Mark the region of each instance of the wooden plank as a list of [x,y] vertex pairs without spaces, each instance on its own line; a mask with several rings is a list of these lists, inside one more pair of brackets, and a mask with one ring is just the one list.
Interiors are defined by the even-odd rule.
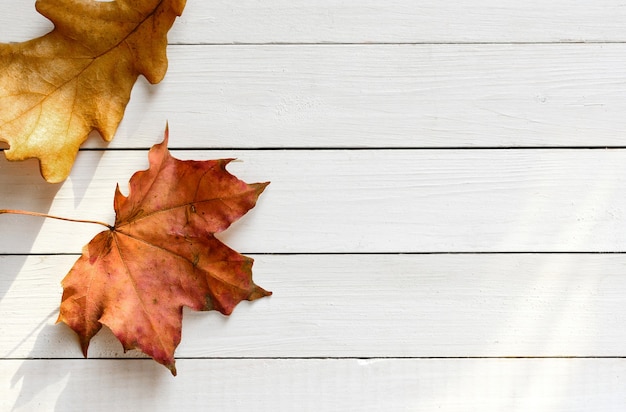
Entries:
[[626,401],[626,361],[622,359],[514,359],[342,360],[194,360],[179,361],[180,374],[174,379],[148,361],[85,361],[79,360],[1,361],[0,407],[4,410],[21,411],[84,411],[86,406],[93,412],[150,410],[157,411],[212,409],[234,411],[352,411],[356,412],[403,411],[498,412],[502,411],[571,412],[621,412]]
[[427,45],[275,46],[180,46],[171,48],[169,73],[162,84],[153,87],[143,80],[136,85],[124,119],[113,142],[107,146],[95,132],[85,146],[118,148],[149,147],[160,139],[167,120],[176,132],[172,144],[176,147],[200,148],[317,147],[414,147],[539,146],[624,146],[626,131],[626,106],[624,80],[626,73],[626,44],[580,44],[524,45]]
[[[521,42],[626,41],[623,29],[626,13],[619,0],[599,0],[592,2],[574,2],[563,0],[544,2],[537,0],[523,2],[486,0],[470,3],[428,0],[417,2],[409,0],[390,0],[383,3],[375,0],[305,1],[274,0],[270,1],[241,0],[235,4],[225,0],[217,0],[209,2],[188,2],[183,16],[175,25],[170,35],[172,43],[323,43],[334,42],[347,43],[404,42]],[[2,41],[21,41],[41,34],[53,26],[36,12],[31,1],[12,2],[0,16],[0,25],[3,29]]]
[[[626,44],[580,44],[524,45],[407,45],[293,46],[180,46],[170,48],[170,69],[163,83],[153,87],[141,80],[135,88],[124,120],[110,147],[148,147],[158,140],[167,121],[177,133],[171,143],[177,147],[201,148],[316,147],[421,147],[530,146],[624,146],[626,131],[626,107],[624,79],[626,75]],[[96,133],[88,143],[88,147],[106,147]]]
[[[623,301],[626,290],[626,255],[546,254],[482,255],[341,255],[255,256],[254,277],[256,282],[274,292],[272,297],[240,305],[229,318],[215,313],[185,311],[182,342],[176,353],[177,358],[236,357],[439,357],[492,356],[625,356],[626,312]],[[55,325],[61,294],[60,280],[70,268],[76,256],[5,256],[0,258],[3,275],[0,281],[0,358],[83,358],[75,334],[64,325]],[[141,357],[137,352],[122,353],[122,347],[109,330],[103,330],[92,341],[89,356],[94,358]]]
[[[208,151],[174,151],[177,157],[185,159],[236,157],[244,161],[232,163],[228,169],[247,182],[272,181],[256,208],[220,236],[230,246],[245,253],[346,253],[395,252],[626,251],[626,210],[622,199],[626,189],[626,150],[426,150]],[[124,189],[130,174],[147,166],[146,151],[81,152],[71,178],[62,185],[42,185],[35,163],[0,163],[0,196],[3,208],[28,209],[64,216],[113,222],[112,198],[118,181]],[[29,217],[0,215],[3,226],[0,248],[4,253],[77,253],[101,228],[95,225],[84,225]],[[171,141],[175,141],[177,132],[173,129]]]

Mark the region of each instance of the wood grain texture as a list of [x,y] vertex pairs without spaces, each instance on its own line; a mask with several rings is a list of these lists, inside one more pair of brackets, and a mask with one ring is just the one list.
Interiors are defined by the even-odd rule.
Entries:
[[563,412],[621,412],[626,401],[625,380],[626,360],[552,359],[462,359],[296,360],[193,360],[179,360],[179,376],[172,378],[151,361],[137,360],[82,360],[0,361],[0,366],[7,376],[0,388],[0,408],[17,412],[32,411],[84,411],[87,404],[92,412],[155,410],[205,410],[216,405],[227,405],[229,411],[269,410],[290,412],[296,408],[300,411],[411,411],[490,412],[510,411]]
[[[250,357],[254,358],[353,357],[580,356],[621,356],[624,352],[626,313],[622,300],[626,290],[626,257],[622,255],[569,254],[445,255],[335,255],[255,256],[254,280],[275,293],[271,298],[240,304],[229,318],[215,313],[185,311],[182,342],[176,353],[176,358]],[[5,274],[0,283],[0,317],[4,331],[0,336],[0,358],[82,358],[76,335],[64,325],[55,325],[61,296],[60,281],[75,261],[76,256],[7,256],[0,259]],[[103,330],[93,341],[88,355],[93,358],[142,357],[137,351],[122,354],[122,347],[109,330]]]
[[[626,150],[415,150],[217,151],[174,151],[176,157],[200,159],[236,157],[243,161],[230,164],[229,170],[247,182],[272,181],[256,208],[220,236],[231,247],[246,253],[498,252],[606,251],[617,252],[626,250],[626,214],[622,193],[626,193]],[[5,208],[28,209],[69,217],[113,222],[112,196],[117,182],[125,190],[131,174],[147,166],[146,151],[81,152],[70,179],[61,186],[41,186],[41,180],[32,164],[0,162],[0,191]],[[101,228],[95,225],[85,225],[21,216],[2,215],[0,220],[5,226],[0,248],[6,253],[77,253]],[[176,131],[171,129],[171,140],[175,139]]]
[[[626,11],[619,0],[601,0],[589,2],[558,0],[547,2],[532,0],[526,2],[486,0],[471,3],[429,0],[417,2],[410,0],[391,0],[384,2],[373,0],[345,0],[340,2],[329,0],[305,1],[273,0],[269,1],[243,0],[235,4],[226,0],[208,2],[189,1],[182,17],[173,28],[170,37],[172,43],[196,44],[201,43],[320,43],[337,42],[342,43],[405,42],[555,42],[624,41],[626,37],[623,27]],[[21,41],[41,34],[52,25],[34,11],[33,0],[14,2],[0,15],[0,27],[5,28],[2,41]]]
[[[517,44],[513,45],[353,45],[267,46],[171,46],[169,52],[172,64],[162,85],[150,86],[143,80],[136,85],[126,115],[110,148],[150,147],[162,133],[163,126],[168,120],[176,132],[171,142],[174,147],[258,148],[263,147],[413,147],[626,146],[626,81],[626,44]],[[87,147],[106,147],[104,141],[94,134]]]

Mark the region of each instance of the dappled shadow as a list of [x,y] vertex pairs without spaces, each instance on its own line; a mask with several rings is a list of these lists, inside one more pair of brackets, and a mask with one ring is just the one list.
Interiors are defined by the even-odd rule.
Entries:
[[[56,184],[49,184],[41,177],[37,160],[33,159],[21,162],[9,162],[0,152],[0,209],[11,209],[31,211],[42,213],[50,213],[51,208],[58,196],[68,198],[64,192],[72,190],[75,210],[87,194],[87,188],[91,183],[103,155],[102,152],[80,151],[71,174],[65,182]],[[23,263],[29,253],[55,253],[59,250],[46,250],[46,246],[37,246],[37,240],[46,219],[36,217],[8,214],[0,215],[0,255],[18,255]],[[14,279],[20,271],[21,265],[16,265],[13,259],[12,273],[4,273],[0,268],[0,275],[3,279],[0,283],[0,301],[6,293],[12,282],[6,279]],[[111,188],[111,200],[115,188]],[[59,244],[63,246],[63,240],[59,239]]]
[[[91,151],[81,150],[78,155],[74,164],[72,172],[66,181],[66,185],[71,185],[74,201],[74,209],[78,208],[87,194],[88,189],[92,183],[97,170],[105,152],[103,151]],[[113,198],[114,188],[111,188],[111,199]],[[91,134],[96,134],[95,138],[101,139],[98,134],[94,132]]]
[[[89,410],[88,405],[76,405],[76,399],[79,393],[79,399],[88,399],[96,405],[116,405],[122,407],[127,399],[118,398],[117,393],[129,395],[129,391],[138,399],[145,399],[148,404],[165,391],[172,378],[168,371],[154,362],[146,359],[132,361],[87,359],[71,361],[66,360],[28,361],[22,362],[11,383],[12,388],[21,383],[21,390],[11,410],[16,412],[38,410],[36,398],[51,391],[56,399],[54,410],[62,411],[67,410],[68,405],[75,405],[74,410]],[[133,385],[134,381],[142,383]]]
[[[22,162],[8,162],[2,153],[0,156],[0,209],[15,209],[28,210],[46,213],[50,208],[56,195],[62,184],[47,184],[40,175],[37,160],[30,160]],[[43,224],[43,219],[26,216],[8,215],[0,215],[0,253],[4,255],[11,254],[19,255],[19,262],[13,260],[10,273],[5,272],[6,267],[0,268],[0,276],[2,280],[0,284],[0,301],[4,297],[13,280],[17,277],[26,258],[26,254],[30,253]]]
[[[112,342],[116,339],[106,327],[92,340],[94,352],[100,353],[100,358],[82,359],[77,336],[64,324],[49,324],[40,329],[33,349],[33,353],[54,353],[56,348],[64,353],[57,352],[53,358],[44,361],[36,359],[24,360],[11,379],[10,388],[20,387],[19,393],[12,407],[12,411],[31,410],[38,397],[50,391],[54,393],[58,405],[70,405],[76,393],[82,393],[86,390],[91,391],[88,396],[96,402],[110,403],[111,391],[96,392],[99,385],[93,385],[95,379],[107,388],[119,387],[125,389],[130,381],[141,381],[142,385],[136,387],[145,399],[151,399],[158,395],[160,386],[172,378],[168,370],[150,359],[142,358],[130,362],[123,358],[142,357],[141,353],[134,351],[123,354],[121,344]],[[111,348],[108,353],[102,353],[102,347]],[[110,360],[119,357],[118,361]],[[83,410],[84,405],[78,407]]]
[[[49,295],[41,289],[31,292],[23,288],[25,284],[33,284],[27,278],[37,272],[42,273],[46,276],[44,284],[49,281],[60,291],[59,281],[63,273],[48,279],[50,261],[43,261],[32,253],[55,253],[60,249],[50,250],[58,245],[62,249],[66,238],[53,238],[44,235],[44,242],[40,239],[46,219],[36,217],[8,214],[2,214],[0,220],[0,308],[3,312],[12,310],[11,302],[6,300],[10,294],[14,300],[17,295],[27,299],[31,296],[38,301],[39,309]],[[102,153],[79,153],[77,165],[67,181],[59,184],[48,184],[40,175],[38,162],[34,159],[22,162],[9,162],[0,152],[0,209],[14,209],[50,213],[56,201],[71,197],[79,204],[85,194],[85,190],[73,190],[75,196],[71,195],[72,188],[79,189],[90,183]],[[19,326],[25,332],[19,341],[9,339],[3,341],[2,353],[3,358],[19,357],[24,347],[36,340],[34,351],[41,350],[45,354],[45,348],[64,346],[74,348],[79,357],[80,353],[74,333],[61,327],[55,328],[53,324],[58,314],[58,303],[61,299],[55,295],[53,307],[43,311],[39,310],[41,317],[34,319],[29,329],[24,329],[24,325]],[[15,336],[15,332],[8,329],[16,325],[20,318],[10,314],[0,325],[0,333],[6,336]],[[20,393],[20,399],[28,399],[28,392]],[[71,341],[74,345],[60,345],[64,341]],[[50,328],[54,328],[55,333],[48,333]],[[37,268],[38,265],[44,265],[45,269]],[[71,228],[67,228],[67,234],[71,234]]]

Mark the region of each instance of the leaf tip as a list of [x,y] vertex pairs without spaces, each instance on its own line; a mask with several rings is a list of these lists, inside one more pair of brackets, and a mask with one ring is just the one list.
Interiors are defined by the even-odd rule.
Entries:
[[149,151],[149,159],[151,166],[153,162],[160,162],[156,159],[160,159],[162,160],[170,156],[169,153],[168,143],[169,141],[169,124],[167,121],[162,142],[153,145]]
[[81,347],[82,353],[85,359],[86,358],[88,357],[88,350],[89,342],[84,343],[81,339]]
[[63,323],[67,326],[71,328],[77,334],[82,353],[84,358],[88,358],[88,350],[90,342],[91,337],[85,335],[75,329],[70,323],[64,315],[62,307],[55,323],[56,324]]
[[268,291],[257,285],[256,286],[256,287],[247,299],[251,301],[265,297],[270,296],[274,293],[270,291]]
[[259,186],[260,190],[259,194],[260,193],[263,192],[271,182],[267,181],[268,182],[263,182],[256,184]]

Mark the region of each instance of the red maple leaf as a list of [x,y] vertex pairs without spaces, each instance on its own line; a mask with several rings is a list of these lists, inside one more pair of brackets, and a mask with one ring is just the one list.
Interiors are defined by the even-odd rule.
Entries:
[[77,333],[85,357],[91,338],[105,325],[110,328],[126,350],[139,349],[176,374],[174,352],[181,339],[182,308],[187,306],[195,310],[216,310],[228,316],[240,301],[257,299],[272,294],[253,283],[251,273],[253,260],[227,247],[214,236],[255,206],[257,199],[268,183],[247,184],[227,172],[225,167],[232,160],[183,161],[172,157],[167,147],[167,130],[164,142],[153,147],[149,154],[150,168],[133,174],[130,182],[129,196],[123,196],[117,187],[114,202],[116,217],[115,225],[95,236],[62,282],[64,289],[58,321],[66,323]]

